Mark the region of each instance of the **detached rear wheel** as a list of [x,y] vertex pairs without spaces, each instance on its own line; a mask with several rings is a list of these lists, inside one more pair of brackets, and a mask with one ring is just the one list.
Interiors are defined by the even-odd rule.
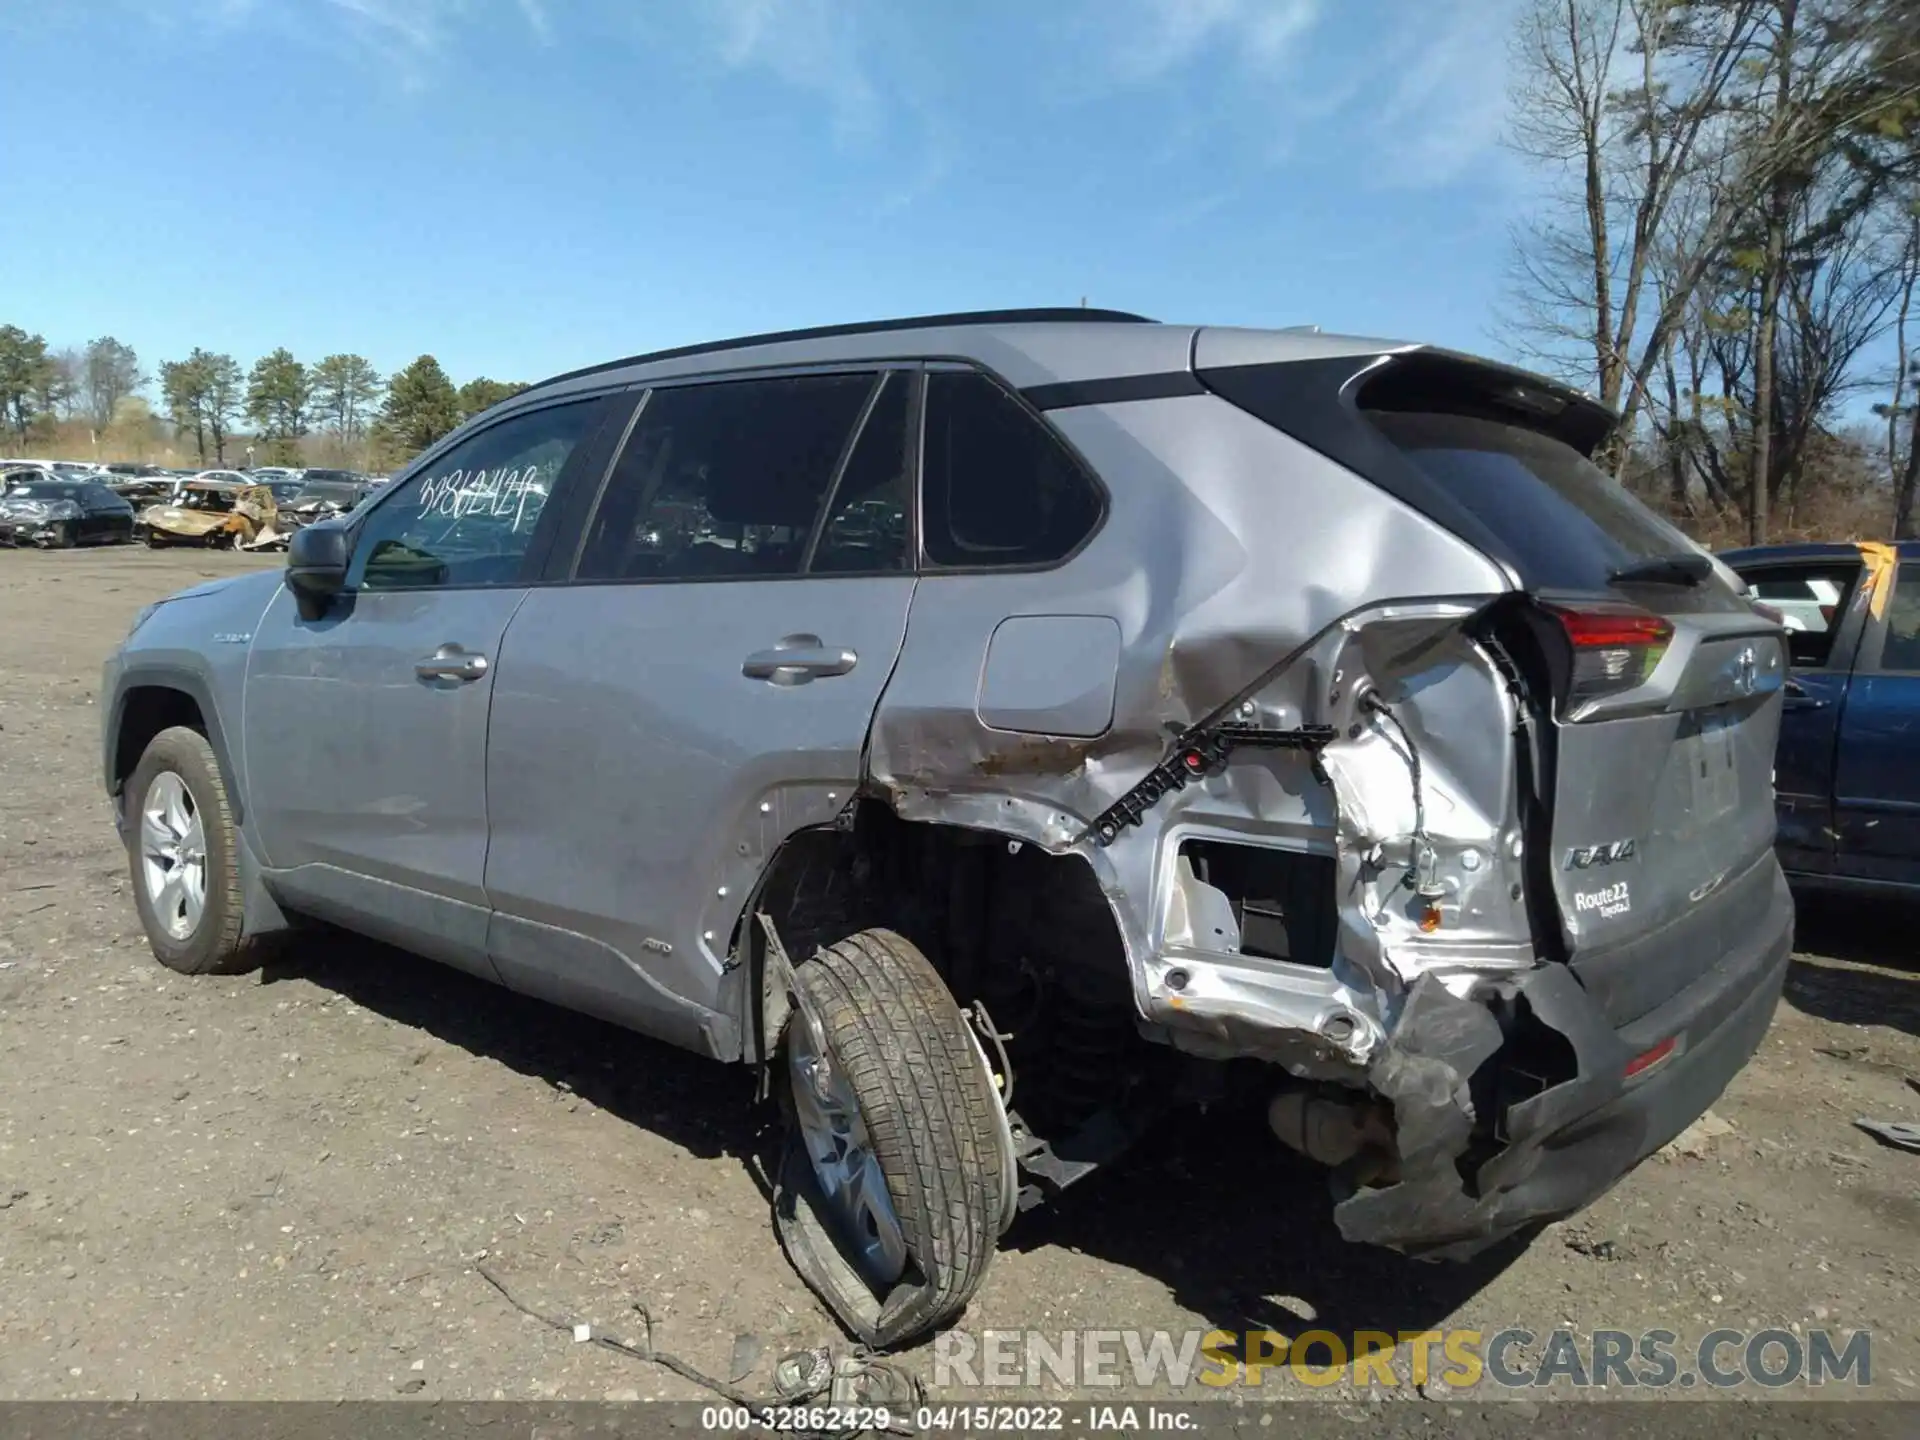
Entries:
[[174,727],[160,732],[148,746],[125,787],[129,860],[137,909],[153,955],[163,964],[183,974],[234,973],[251,967],[257,946],[242,939],[243,908],[235,831],[217,761],[206,738],[190,728]]
[[798,1002],[787,1032],[786,1067],[793,1124],[780,1211],[783,1238],[798,1269],[851,1329],[869,1344],[890,1345],[911,1338],[960,1313],[980,1285],[992,1258],[1007,1205],[1007,1165],[996,1092],[965,1019],[932,965],[911,943],[889,930],[868,930],[821,951],[794,971]]

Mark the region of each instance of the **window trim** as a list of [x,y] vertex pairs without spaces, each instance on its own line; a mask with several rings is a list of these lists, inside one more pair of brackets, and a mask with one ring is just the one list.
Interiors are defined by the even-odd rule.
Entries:
[[[801,555],[797,573],[803,576],[811,575],[819,545],[832,518],[845,473],[894,372],[875,372],[860,411],[844,440]],[[907,572],[911,572],[912,552],[909,548]]]
[[[925,365],[921,391],[919,440],[916,447],[914,529],[919,545],[916,555],[916,574],[927,577],[1043,574],[1066,567],[1079,557],[1104,531],[1112,515],[1112,496],[1103,478],[1079,450],[1029,399],[990,368],[969,360],[929,360]],[[1075,545],[1057,559],[1020,564],[949,566],[933,562],[925,550],[925,469],[928,404],[931,377],[936,373],[970,372],[979,375],[1000,390],[1055,442],[1092,487],[1098,509],[1093,522]]]
[[880,380],[890,373],[905,373],[909,389],[909,435],[913,438],[923,407],[925,364],[920,360],[895,358],[824,361],[685,375],[631,387],[642,392],[615,444],[608,450],[592,503],[579,520],[566,564],[552,566],[552,574],[538,584],[586,587],[739,584],[784,584],[807,581],[842,581],[872,579],[914,579],[918,574],[918,508],[920,447],[915,439],[909,443],[909,527],[907,564],[899,569],[818,573],[803,568],[793,573],[773,575],[627,576],[590,577],[579,574],[588,542],[620,459],[656,392],[699,386],[833,375],[868,375],[873,378],[860,413],[843,446],[809,538],[805,559],[810,564],[815,543],[858,439],[880,393]]
[[576,392],[539,403],[520,406],[481,425],[462,425],[424,452],[376,493],[372,503],[353,521],[347,575],[364,577],[361,548],[367,524],[383,507],[396,502],[432,466],[459,447],[505,424],[539,412],[575,405],[598,407],[598,412],[556,477],[554,491],[543,508],[515,578],[507,581],[469,582],[417,587],[368,587],[358,582],[342,589],[342,596],[443,593],[476,590],[529,588],[543,571],[564,521],[564,499],[574,486],[576,466],[584,466],[616,410],[622,386],[588,392]]

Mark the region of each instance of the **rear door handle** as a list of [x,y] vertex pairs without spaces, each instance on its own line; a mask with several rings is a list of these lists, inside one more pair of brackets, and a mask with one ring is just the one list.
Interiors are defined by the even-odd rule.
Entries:
[[741,665],[744,677],[764,680],[777,685],[789,686],[807,683],[817,677],[839,676],[849,673],[857,663],[857,654],[852,648],[825,646],[818,636],[807,634],[785,636],[774,648],[750,654]]
[[484,655],[466,651],[457,644],[448,643],[440,646],[430,658],[415,663],[416,676],[428,681],[447,680],[465,683],[480,679],[488,672],[489,661]]

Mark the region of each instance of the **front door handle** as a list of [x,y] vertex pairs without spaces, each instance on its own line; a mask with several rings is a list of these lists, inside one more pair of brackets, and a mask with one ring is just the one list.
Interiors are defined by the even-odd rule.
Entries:
[[765,680],[775,685],[789,686],[807,683],[817,677],[839,676],[849,673],[857,663],[857,653],[850,648],[826,646],[817,635],[797,634],[784,637],[774,648],[753,653],[741,664],[744,677]]
[[1791,710],[1815,710],[1827,708],[1829,702],[1823,698],[1815,698],[1797,681],[1788,679],[1784,687],[1783,708]]
[[457,644],[448,643],[440,646],[430,658],[415,663],[415,672],[419,678],[430,681],[447,680],[465,683],[479,679],[487,673],[489,662],[484,655],[467,651]]

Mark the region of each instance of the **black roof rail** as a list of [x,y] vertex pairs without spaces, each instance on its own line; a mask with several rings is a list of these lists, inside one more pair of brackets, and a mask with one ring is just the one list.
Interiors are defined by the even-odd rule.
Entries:
[[536,383],[531,390],[572,379],[634,365],[771,344],[896,331],[963,326],[1028,323],[1159,323],[1148,317],[1123,311],[1075,306],[961,312],[881,320],[764,333],[649,352],[576,369]]

